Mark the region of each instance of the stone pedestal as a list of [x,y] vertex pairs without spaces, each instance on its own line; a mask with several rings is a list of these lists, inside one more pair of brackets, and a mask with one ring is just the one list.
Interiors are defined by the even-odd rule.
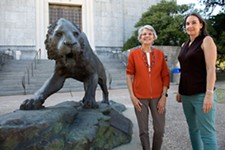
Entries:
[[51,149],[58,150],[73,150],[71,149],[82,150],[96,149],[106,150],[111,149],[120,145],[128,143],[131,141],[132,133],[132,128],[133,126],[131,121],[122,115],[122,113],[125,109],[124,105],[110,101],[111,105],[99,103],[99,109],[83,109],[80,104],[80,103],[72,101],[67,101],[57,105],[39,110],[35,110],[25,111],[19,110],[0,116],[0,149],[3,150],[21,150],[47,150]]

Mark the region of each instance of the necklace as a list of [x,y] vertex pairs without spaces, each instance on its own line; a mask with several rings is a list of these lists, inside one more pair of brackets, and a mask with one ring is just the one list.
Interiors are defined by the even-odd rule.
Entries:
[[[151,51],[149,53],[149,61],[150,61],[148,64],[148,60],[147,55],[142,48],[142,54],[143,60],[145,64],[145,65],[148,69],[149,74],[150,73],[153,66],[155,62],[155,57],[153,49],[151,47]],[[151,52],[152,54],[152,60],[151,57]]]

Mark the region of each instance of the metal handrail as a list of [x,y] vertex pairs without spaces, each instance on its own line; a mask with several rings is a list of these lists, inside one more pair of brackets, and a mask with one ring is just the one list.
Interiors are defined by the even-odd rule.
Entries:
[[114,55],[112,56],[115,57],[119,59],[123,64],[125,67],[127,65],[127,61],[130,50],[123,52],[120,50],[113,50],[110,52]]
[[4,65],[8,60],[12,60],[13,58],[12,53],[13,53],[11,49],[7,49],[9,50],[6,50],[2,52],[0,50],[0,66]]
[[26,69],[23,76],[22,75],[22,79],[21,83],[24,90],[24,95],[26,95],[26,87],[27,83],[29,86],[30,82],[30,78],[34,76],[34,69],[37,69],[37,64],[39,61],[41,54],[41,49],[38,50],[38,52],[37,50],[33,59]]

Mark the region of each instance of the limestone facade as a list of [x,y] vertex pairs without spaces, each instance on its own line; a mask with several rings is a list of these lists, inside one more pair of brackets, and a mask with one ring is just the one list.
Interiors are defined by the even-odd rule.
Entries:
[[160,0],[94,0],[9,0],[0,0],[0,34],[1,32],[0,41],[0,50],[10,49],[15,50],[19,50],[23,53],[21,59],[32,58],[35,51],[41,49],[41,58],[46,60],[47,56],[44,43],[45,37],[49,23],[49,4],[53,4],[77,6],[81,6],[82,10],[82,29],[86,34],[93,49],[96,50],[105,50],[120,49],[125,41],[130,37],[135,29],[134,27],[135,23],[139,20],[143,12],[147,11],[150,6],[159,3]]

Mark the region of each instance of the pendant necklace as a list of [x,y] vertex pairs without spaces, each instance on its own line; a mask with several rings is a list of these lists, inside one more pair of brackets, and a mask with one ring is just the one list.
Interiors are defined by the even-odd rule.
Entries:
[[[150,73],[153,65],[155,62],[154,52],[152,48],[151,49],[148,53],[148,51],[144,51],[142,48],[142,52],[143,60],[145,64],[148,69],[149,74]],[[152,53],[152,60],[151,57],[151,51]]]

